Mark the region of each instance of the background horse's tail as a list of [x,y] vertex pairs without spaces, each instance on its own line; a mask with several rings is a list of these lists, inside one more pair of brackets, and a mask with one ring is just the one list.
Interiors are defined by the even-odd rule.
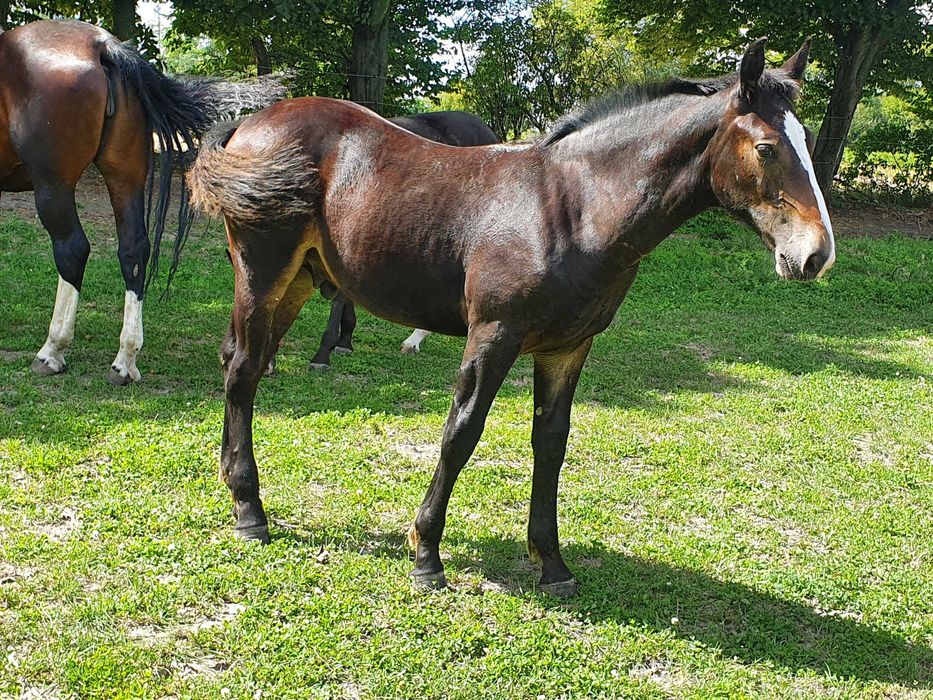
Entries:
[[188,175],[192,205],[211,215],[222,215],[231,221],[244,224],[271,223],[297,217],[307,217],[315,211],[319,193],[318,167],[299,144],[273,144],[244,152],[229,151],[224,148],[240,124],[228,122],[217,126],[205,135],[196,160]]
[[[158,275],[159,255],[171,194],[173,167],[178,160],[183,163],[196,153],[196,142],[213,123],[245,111],[260,108],[282,98],[286,90],[276,78],[235,84],[214,79],[173,78],[160,73],[132,47],[110,37],[101,46],[101,60],[111,81],[119,80],[140,98],[147,120],[147,126],[158,139],[159,169],[158,195],[154,203],[155,163],[156,150],[154,143],[150,163],[146,210],[147,228],[151,228],[152,252],[147,280],[147,288]],[[178,218],[178,226],[167,284],[171,282],[193,220],[193,212],[189,204],[186,184],[182,178]],[[112,94],[114,108],[120,108]]]

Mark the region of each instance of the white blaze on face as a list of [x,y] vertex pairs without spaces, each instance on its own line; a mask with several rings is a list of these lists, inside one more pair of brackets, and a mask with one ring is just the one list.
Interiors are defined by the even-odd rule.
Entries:
[[811,158],[807,147],[804,127],[791,111],[786,111],[784,117],[784,126],[786,134],[808,176],[809,180],[821,217],[822,223],[829,237],[830,249],[829,256],[818,276],[822,276],[833,264],[836,258],[833,232],[827,207],[822,193],[817,181]]
[[123,326],[120,338],[120,349],[112,365],[113,369],[119,373],[121,377],[129,377],[134,381],[138,381],[142,378],[136,366],[136,358],[143,344],[143,324],[142,320],[143,308],[143,303],[134,292],[126,290]]
[[56,298],[47,340],[36,356],[57,373],[64,370],[66,366],[63,351],[69,347],[74,335],[74,326],[79,298],[79,293],[77,289],[59,276]]

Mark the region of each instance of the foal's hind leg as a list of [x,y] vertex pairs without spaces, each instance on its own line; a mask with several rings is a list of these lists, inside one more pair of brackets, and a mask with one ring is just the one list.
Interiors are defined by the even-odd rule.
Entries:
[[512,332],[499,322],[471,326],[469,333],[452,405],[444,428],[440,458],[432,481],[409,532],[409,543],[415,551],[415,568],[411,575],[416,585],[427,587],[443,587],[446,583],[439,553],[439,544],[445,524],[447,507],[455,483],[460,472],[473,452],[483,430],[486,417],[495,396],[519,352],[521,341],[520,335]]
[[259,495],[258,471],[253,451],[252,428],[254,401],[258,383],[280,340],[291,325],[313,288],[311,275],[303,266],[304,254],[298,233],[271,232],[267,235],[251,235],[240,233],[235,245],[231,234],[231,248],[235,274],[235,302],[228,334],[221,347],[221,359],[224,366],[226,403],[222,441],[221,476],[233,495],[236,522],[234,532],[239,538],[269,542],[268,523]]
[[119,244],[118,255],[125,284],[124,316],[119,350],[108,374],[108,381],[114,385],[126,385],[142,378],[135,361],[143,343],[143,297],[150,246],[146,225],[144,192],[148,174],[149,136],[144,128],[144,116],[138,106],[133,105],[117,112],[108,125],[106,142],[96,161],[107,185],[114,213]]

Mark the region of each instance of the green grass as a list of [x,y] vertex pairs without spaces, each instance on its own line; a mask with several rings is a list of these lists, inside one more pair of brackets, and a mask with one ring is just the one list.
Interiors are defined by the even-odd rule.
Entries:
[[313,298],[285,342],[276,379],[262,381],[257,402],[256,450],[274,541],[266,548],[234,541],[228,493],[216,477],[223,404],[217,348],[229,314],[232,280],[217,229],[192,239],[169,301],[148,303],[141,385],[115,390],[104,379],[117,348],[123,291],[113,244],[101,230],[86,279],[68,374],[50,378],[34,377],[27,367],[45,337],[56,281],[47,235],[36,226],[7,216],[0,225],[0,697],[43,691],[58,697],[331,698],[488,698],[933,697],[933,249],[927,240],[839,240],[839,259],[828,279],[809,285],[784,284],[774,275],[772,258],[752,235],[715,216],[705,216],[651,254],[613,325],[597,339],[579,386],[559,507],[564,555],[583,585],[577,599],[563,603],[536,592],[537,573],[522,554],[530,485],[530,361],[521,359],[500,392],[478,450],[454,491],[444,543],[451,591],[427,595],[410,590],[404,533],[429,481],[463,340],[431,336],[418,357],[400,356],[397,347],[408,331],[361,314],[354,356],[337,357],[330,373],[310,375],[305,368],[327,317],[326,303]]

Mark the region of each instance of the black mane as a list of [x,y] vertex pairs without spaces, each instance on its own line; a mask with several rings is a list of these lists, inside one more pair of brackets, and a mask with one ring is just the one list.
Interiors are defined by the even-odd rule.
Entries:
[[[663,81],[633,85],[612,92],[586,105],[578,111],[563,117],[556,123],[552,131],[544,136],[537,144],[541,147],[548,147],[591,124],[661,98],[677,95],[692,96],[709,96],[730,88],[738,82],[738,72],[723,76],[700,80],[691,80],[677,77]],[[799,84],[778,71],[770,70],[764,72],[759,83],[763,91],[776,93],[790,101],[796,100],[799,92]]]

